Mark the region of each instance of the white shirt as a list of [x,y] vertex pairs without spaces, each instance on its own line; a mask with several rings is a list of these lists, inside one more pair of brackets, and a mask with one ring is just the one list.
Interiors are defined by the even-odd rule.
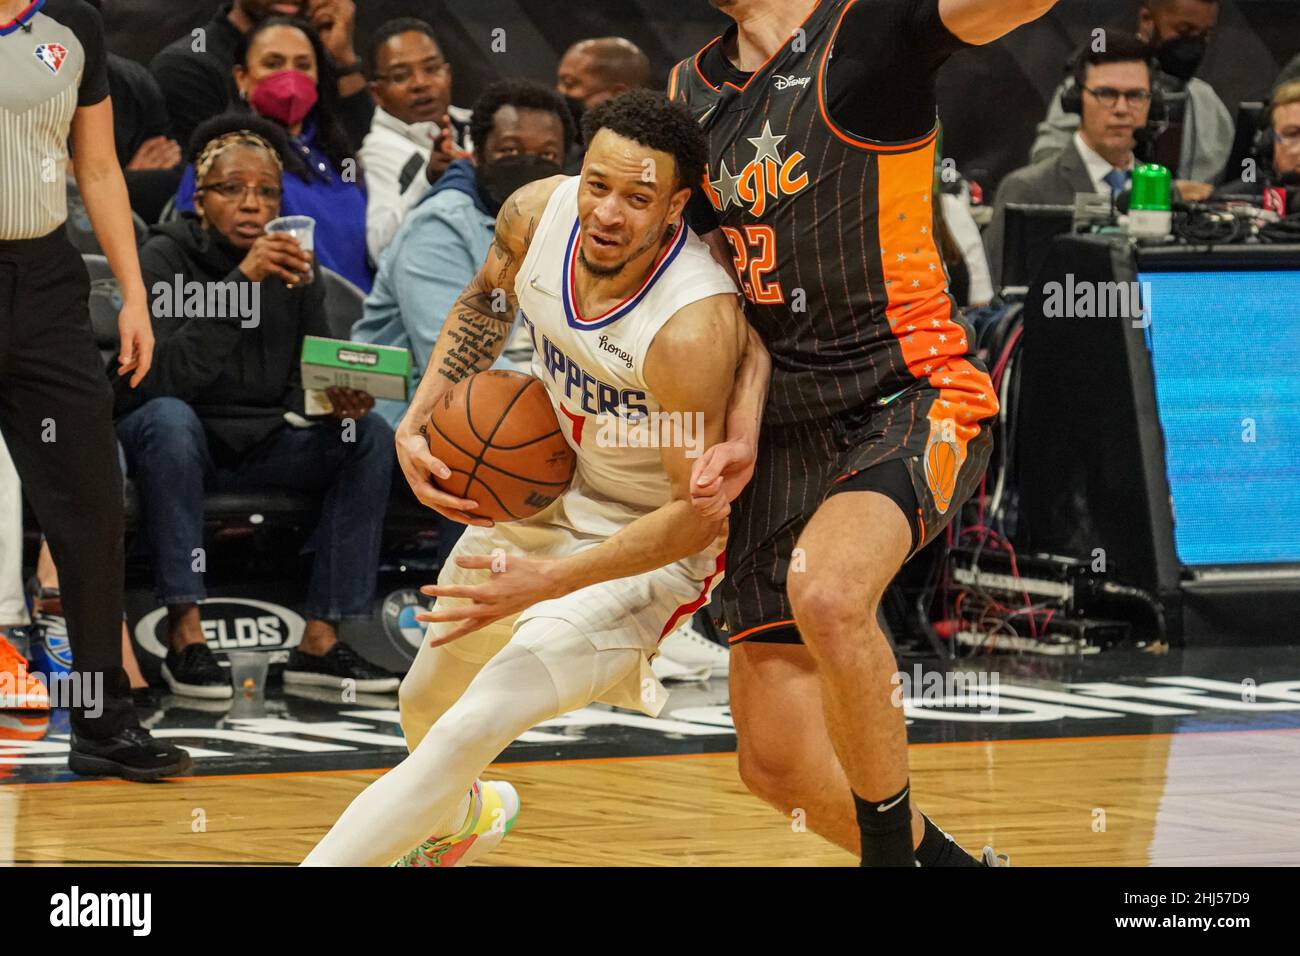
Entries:
[[[1073,137],[1075,145],[1083,160],[1087,171],[1093,183],[1095,192],[1108,198],[1112,197],[1112,190],[1110,184],[1105,181],[1105,177],[1117,168],[1088,145],[1082,137],[1080,133],[1076,132]],[[1132,153],[1130,153],[1127,167],[1123,167],[1122,171],[1130,173],[1135,167],[1135,161]]]
[[993,297],[992,279],[979,227],[975,222],[969,207],[969,187],[963,182],[961,195],[940,194],[943,216],[953,238],[959,246],[969,273],[969,304],[974,307],[987,305]]
[[[430,186],[426,176],[427,165],[440,130],[437,122],[405,123],[377,105],[371,127],[358,153],[365,174],[367,191],[367,248],[372,261],[376,262],[393,237],[408,211],[421,199]],[[471,111],[450,105],[447,113],[454,124],[468,124]],[[471,149],[467,134],[463,142],[456,144],[465,149]]]

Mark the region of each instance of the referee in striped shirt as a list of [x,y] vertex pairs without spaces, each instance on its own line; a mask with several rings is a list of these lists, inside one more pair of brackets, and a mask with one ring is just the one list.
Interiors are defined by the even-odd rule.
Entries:
[[69,767],[76,773],[151,780],[188,771],[191,759],[183,750],[154,740],[136,719],[122,662],[120,638],[124,565],[123,488],[111,415],[112,395],[89,323],[89,275],[80,257],[65,237],[67,163],[70,143],[78,187],[124,298],[118,325],[121,343],[118,372],[136,386],[149,370],[153,347],[148,301],[139,270],[126,188],[115,154],[102,24],[98,12],[81,0],[0,0],[0,245],[0,429],[58,567],[75,673],[79,674],[80,699],[70,702],[72,727]]

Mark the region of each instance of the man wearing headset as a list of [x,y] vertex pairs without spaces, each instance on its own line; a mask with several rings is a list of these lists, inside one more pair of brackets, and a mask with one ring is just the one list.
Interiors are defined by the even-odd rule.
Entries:
[[1107,30],[1102,44],[1090,41],[1075,58],[1073,86],[1067,88],[1065,106],[1079,109],[1080,125],[1065,148],[1055,156],[1010,173],[997,190],[994,218],[984,236],[996,289],[1001,279],[1006,206],[1011,203],[1070,205],[1077,194],[1092,193],[1113,198],[1130,188],[1137,132],[1149,122],[1153,95],[1152,74],[1146,45],[1129,34]]

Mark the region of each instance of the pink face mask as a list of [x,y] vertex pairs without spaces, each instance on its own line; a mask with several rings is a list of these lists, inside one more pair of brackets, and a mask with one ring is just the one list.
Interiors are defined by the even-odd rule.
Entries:
[[259,82],[252,94],[250,102],[255,111],[266,118],[274,120],[287,127],[291,127],[302,121],[317,102],[318,94],[315,82],[306,74],[293,70],[285,70],[271,74]]

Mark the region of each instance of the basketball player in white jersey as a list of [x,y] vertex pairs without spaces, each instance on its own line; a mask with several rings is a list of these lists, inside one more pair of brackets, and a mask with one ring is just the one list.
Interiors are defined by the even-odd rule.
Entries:
[[[694,457],[730,432],[757,430],[770,370],[768,357],[742,316],[734,282],[682,220],[692,185],[702,179],[707,149],[696,122],[659,94],[644,91],[609,100],[583,120],[588,150],[581,177],[553,177],[525,186],[505,202],[486,263],[452,310],[397,437],[399,461],[416,495],[429,507],[469,525],[429,594],[437,598],[426,639],[401,687],[401,719],[410,755],[358,796],[304,863],[311,865],[466,865],[495,847],[515,821],[520,801],[510,784],[476,779],[509,743],[538,723],[598,700],[657,716],[667,696],[648,665],[659,641],[705,602],[720,573],[724,521],[693,509],[689,485]],[[423,429],[437,400],[458,381],[489,366],[501,351],[518,307],[534,339],[532,373],[544,383],[578,462],[572,486],[533,518],[499,525],[472,515],[478,504],[440,491],[430,479],[451,474],[429,451]],[[671,434],[640,431],[640,438],[660,447],[631,447],[629,429],[612,427],[620,418],[661,423],[661,413],[684,425]],[[485,626],[516,614],[513,631]]]

